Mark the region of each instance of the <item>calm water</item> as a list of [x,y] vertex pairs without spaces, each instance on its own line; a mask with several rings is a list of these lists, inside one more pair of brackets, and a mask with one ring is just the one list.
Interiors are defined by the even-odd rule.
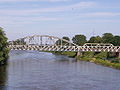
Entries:
[[59,55],[54,55],[50,53],[39,52],[33,51],[11,51],[10,53],[10,57],[9,61],[8,66],[4,67],[0,67],[0,90],[120,90],[120,71],[114,69],[101,66],[93,64],[94,63],[85,62],[83,61],[77,62],[76,63],[74,59]]

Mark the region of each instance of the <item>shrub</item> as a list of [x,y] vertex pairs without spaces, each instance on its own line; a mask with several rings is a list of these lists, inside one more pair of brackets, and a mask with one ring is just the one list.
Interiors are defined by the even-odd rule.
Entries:
[[95,55],[95,58],[104,59],[108,58],[107,57],[107,52],[100,52],[99,54]]
[[76,52],[62,52],[62,54],[70,57],[75,57],[76,56]]
[[83,57],[89,58],[93,58],[95,53],[93,52],[84,52],[83,55]]

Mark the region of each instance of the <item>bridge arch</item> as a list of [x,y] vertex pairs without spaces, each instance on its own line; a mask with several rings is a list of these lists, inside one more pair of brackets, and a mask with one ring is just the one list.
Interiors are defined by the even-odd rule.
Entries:
[[[22,44],[33,45],[42,45],[40,46],[45,45],[57,45],[64,46],[62,45],[66,46],[64,45],[75,46],[79,46],[75,44],[70,41],[57,37],[53,36],[45,35],[32,35],[34,36],[29,36],[15,40],[16,41],[12,41],[8,44],[13,44],[13,45],[16,43],[13,42],[18,41],[16,44],[20,45]],[[59,40],[59,44],[57,43]]]

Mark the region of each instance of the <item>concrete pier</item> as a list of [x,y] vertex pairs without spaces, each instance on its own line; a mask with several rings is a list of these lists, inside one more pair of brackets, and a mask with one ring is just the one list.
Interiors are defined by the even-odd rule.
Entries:
[[82,52],[78,51],[77,54],[77,56],[82,56]]
[[118,58],[120,58],[120,52],[118,52]]
[[120,58],[120,52],[116,52],[116,56],[115,54],[116,57]]

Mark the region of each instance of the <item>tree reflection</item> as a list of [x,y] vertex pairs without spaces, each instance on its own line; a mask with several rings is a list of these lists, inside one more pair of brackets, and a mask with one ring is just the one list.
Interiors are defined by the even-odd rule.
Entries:
[[0,68],[0,90],[5,90],[5,88],[7,77],[7,69],[6,71],[7,66],[3,66],[1,67]]

